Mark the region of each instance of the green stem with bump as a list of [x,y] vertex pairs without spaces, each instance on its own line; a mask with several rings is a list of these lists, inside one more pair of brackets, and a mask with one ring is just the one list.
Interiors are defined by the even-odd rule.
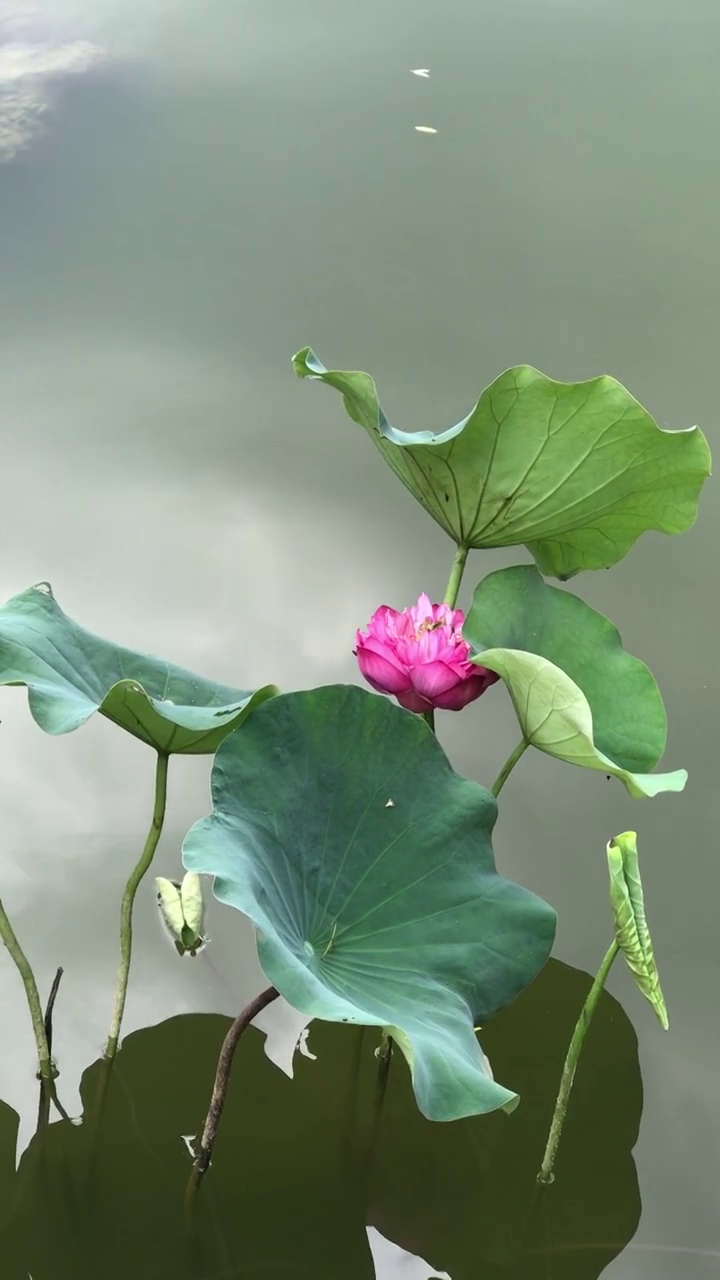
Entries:
[[554,1180],[553,1169],[580,1054],[584,1040],[611,968],[620,948],[616,938],[612,943],[605,955],[583,1006],[572,1037],[563,1068],[560,1086],[541,1168],[537,1176],[538,1183],[548,1185]]
[[51,1086],[54,1079],[54,1072],[46,1032],[43,1012],[36,981],[31,967],[13,929],[2,902],[0,900],[0,936],[11,957],[21,977],[24,987],[35,1039],[38,1057],[38,1075],[44,1084]]
[[155,777],[155,794],[153,816],[143,851],[126,884],[121,906],[120,943],[120,962],[112,1021],[108,1039],[104,1052],[104,1058],[112,1063],[117,1051],[126,999],[132,952],[132,914],[135,897],[139,886],[150,866],[160,838],[164,822],[167,797],[167,782],[169,754],[158,750]]

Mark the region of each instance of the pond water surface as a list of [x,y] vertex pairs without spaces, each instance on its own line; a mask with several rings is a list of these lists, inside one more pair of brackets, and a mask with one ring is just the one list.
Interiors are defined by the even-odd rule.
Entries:
[[[352,640],[377,605],[443,595],[453,547],[403,490],[332,394],[294,379],[289,357],[308,342],[330,367],[371,370],[394,422],[408,429],[444,427],[460,418],[499,371],[524,361],[561,380],[613,373],[668,427],[700,425],[714,444],[720,269],[717,224],[720,13],[710,0],[512,0],[263,0],[56,0],[0,3],[0,370],[3,393],[2,599],[47,579],[64,609],[91,630],[242,688],[273,681],[287,689],[358,680]],[[552,902],[560,918],[554,960],[532,988],[487,1028],[483,1043],[497,1076],[524,1097],[514,1116],[434,1126],[418,1117],[403,1071],[392,1071],[379,1138],[367,1144],[374,1074],[373,1032],[314,1024],[292,1079],[267,1062],[258,1030],[244,1037],[194,1251],[182,1233],[182,1191],[190,1165],[184,1138],[200,1126],[226,1021],[264,984],[249,924],[213,904],[206,952],[182,963],[161,933],[150,876],[138,895],[133,968],[121,1050],[94,1165],[87,1165],[89,1126],[58,1121],[35,1143],[34,1046],[20,983],[6,955],[1,966],[0,1175],[5,1213],[2,1278],[280,1276],[562,1280],[701,1280],[720,1275],[720,1045],[717,1014],[718,810],[716,768],[719,499],[711,482],[696,527],[680,539],[648,534],[613,572],[580,575],[572,589],[618,624],[627,648],[648,662],[662,689],[671,723],[666,766],[691,772],[685,794],[635,802],[616,784],[528,752],[506,786],[494,844],[500,869]],[[144,839],[152,802],[152,752],[99,717],[67,737],[46,737],[31,720],[23,690],[5,689],[0,710],[0,893],[46,994],[58,965],[65,967],[54,1015],[62,1104],[77,1119],[92,1088],[113,1002],[120,892]],[[582,1062],[554,1185],[539,1205],[533,1190],[568,1036],[610,935],[604,844],[625,828],[639,830],[647,904],[671,1022],[667,1034],[617,965]],[[515,719],[500,685],[460,716],[439,715],[437,731],[457,770],[488,784],[516,741]],[[176,876],[182,835],[209,807],[208,758],[172,760],[169,814],[154,872]],[[483,572],[528,558],[523,549],[471,557],[461,604]],[[297,1023],[277,1005],[260,1019],[286,1054]]]

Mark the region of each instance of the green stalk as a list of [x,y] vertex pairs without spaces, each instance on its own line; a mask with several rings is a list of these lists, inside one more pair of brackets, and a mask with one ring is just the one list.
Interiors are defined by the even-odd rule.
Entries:
[[579,1058],[587,1031],[592,1019],[612,965],[620,949],[618,941],[614,939],[603,960],[584,1004],[570,1043],[563,1069],[560,1086],[541,1168],[537,1176],[537,1181],[542,1184],[550,1184],[554,1178],[553,1170]]
[[451,609],[454,609],[462,579],[469,550],[469,548],[458,544],[452,567],[444,599],[444,603],[448,605]]
[[112,1063],[117,1051],[127,992],[132,950],[132,914],[134,901],[139,885],[150,866],[163,828],[167,796],[167,781],[169,754],[158,751],[155,778],[155,797],[152,821],[141,857],[132,872],[126,884],[121,906],[120,941],[120,962],[112,1021],[108,1039],[103,1056]]
[[508,758],[504,764],[491,788],[492,794],[497,798],[514,767],[527,749],[529,745],[528,741],[524,737]]
[[[458,545],[452,566],[443,602],[452,609],[454,609],[462,578],[469,548]],[[426,712],[420,713],[433,733],[435,732],[434,708]]]
[[1,901],[0,902],[0,936],[18,970],[24,986],[35,1039],[38,1057],[38,1075],[45,1086],[51,1086],[54,1079],[54,1071],[46,1033],[43,1013],[36,981],[31,967],[20,945]]
[[[452,566],[444,598],[444,603],[454,610],[468,554],[469,548],[458,545]],[[428,711],[420,713],[433,733],[435,732],[434,708]]]

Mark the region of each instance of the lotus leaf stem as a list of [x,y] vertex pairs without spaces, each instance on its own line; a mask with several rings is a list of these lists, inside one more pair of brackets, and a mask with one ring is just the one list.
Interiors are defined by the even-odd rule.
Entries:
[[134,900],[139,886],[150,866],[160,838],[164,822],[167,796],[167,782],[169,755],[159,750],[157,757],[155,780],[155,795],[152,821],[142,854],[127,882],[124,892],[121,907],[120,940],[120,961],[112,1022],[103,1057],[112,1062],[117,1051],[126,999],[132,951],[132,916]]
[[505,762],[500,771],[491,788],[492,794],[497,798],[511,772],[530,744],[524,737]]
[[466,546],[458,545],[454,559],[444,598],[444,603],[454,610],[459,591],[469,550]]
[[537,1176],[538,1183],[548,1185],[554,1180],[554,1165],[577,1067],[584,1040],[613,963],[619,951],[619,942],[614,939],[602,962],[583,1006],[572,1037],[563,1068],[560,1086],[541,1168]]
[[3,905],[0,900],[0,936],[19,972],[24,986],[36,1044],[38,1059],[38,1074],[44,1086],[52,1086],[54,1071],[37,984],[31,967],[19,943]]
[[[454,610],[469,550],[467,547],[458,544],[452,566],[443,602]],[[435,733],[435,727],[434,708],[420,714],[426,722],[433,733]]]

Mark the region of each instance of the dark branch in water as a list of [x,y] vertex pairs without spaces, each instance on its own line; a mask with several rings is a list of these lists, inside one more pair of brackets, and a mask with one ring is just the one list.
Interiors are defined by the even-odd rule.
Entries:
[[373,1129],[372,1148],[374,1149],[379,1131],[380,1119],[386,1092],[393,1050],[393,1041],[389,1035],[383,1033],[380,1047],[376,1052],[378,1063],[374,1101],[373,1118]]
[[54,1007],[61,979],[64,971],[62,967],[58,967],[52,984],[47,1003],[44,1016],[44,1023],[49,1055],[52,1055],[53,1025],[52,1021]]
[[245,1007],[232,1024],[225,1037],[219,1056],[211,1099],[188,1188],[188,1200],[191,1200],[209,1166],[220,1120],[226,1097],[234,1055],[241,1035],[260,1012],[278,997],[279,993],[273,986],[261,993]]
[[50,1062],[51,1078],[40,1076],[40,1092],[38,1112],[38,1130],[48,1123],[50,1104],[53,1103],[64,1120],[69,1118],[57,1096],[55,1081],[57,1070],[52,1060],[53,1020],[53,1011],[61,979],[64,971],[62,967],[58,967],[50,991],[43,1020],[48,1056]]

